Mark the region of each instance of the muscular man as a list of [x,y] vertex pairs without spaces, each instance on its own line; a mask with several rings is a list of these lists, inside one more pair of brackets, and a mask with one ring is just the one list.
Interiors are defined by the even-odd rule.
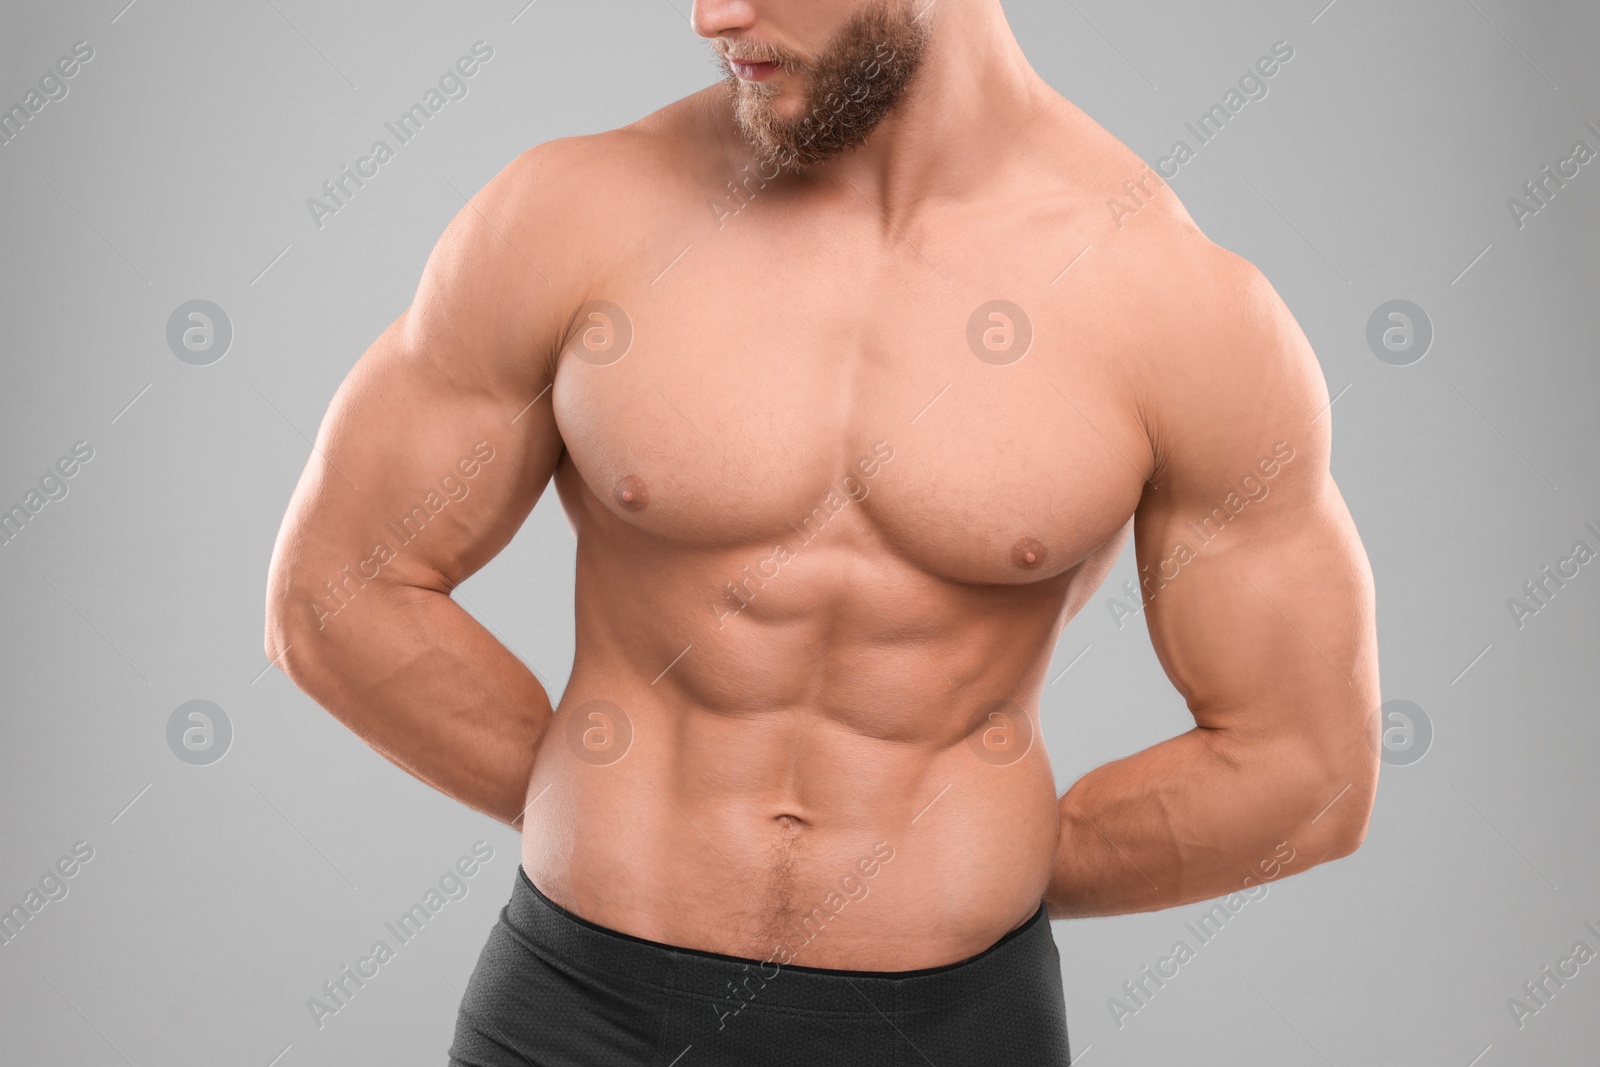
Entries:
[[[391,761],[463,803],[522,830],[521,871],[464,995],[452,1064],[1065,1064],[1070,1057],[1051,919],[1154,910],[1220,896],[1351,853],[1363,838],[1375,788],[1378,687],[1371,571],[1330,470],[1328,391],[1304,335],[1259,270],[1207,240],[1149,167],[1032,72],[993,0],[700,0],[692,24],[722,58],[727,79],[619,130],[539,144],[513,161],[460,211],[429,258],[414,300],[359,360],[333,400],[278,537],[270,575],[266,651],[298,685]],[[1196,727],[1083,776],[1058,798],[1037,719],[1042,684],[1060,630],[1105,578],[1132,528],[1150,638]],[[530,671],[449,595],[509,542],[552,479],[577,537],[575,664],[557,708]]]

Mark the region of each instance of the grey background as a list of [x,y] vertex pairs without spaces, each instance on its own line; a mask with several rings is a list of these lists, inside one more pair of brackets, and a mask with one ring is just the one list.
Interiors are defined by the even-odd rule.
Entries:
[[[80,438],[96,455],[0,555],[6,654],[0,725],[0,904],[10,908],[79,839],[95,856],[0,954],[0,1058],[9,1064],[442,1064],[460,990],[515,875],[517,836],[388,766],[266,663],[261,647],[264,574],[275,530],[330,395],[367,344],[408,302],[428,250],[461,201],[532,143],[621,125],[712,80],[707,46],[687,28],[688,0],[473,0],[467,3],[111,1],[7,7],[0,19],[0,104],[10,106],[78,39],[96,55],[0,155],[4,226],[0,507],[10,507]],[[1600,161],[1519,230],[1505,201],[1600,123],[1600,10],[1589,2],[1240,0],[1193,4],[1084,0],[1006,4],[1017,36],[1040,74],[1152,163],[1278,39],[1296,56],[1172,184],[1206,233],[1263,268],[1315,344],[1335,402],[1335,469],[1377,573],[1384,698],[1413,700],[1433,721],[1433,748],[1412,766],[1385,766],[1367,844],[1351,858],[1272,885],[1119,1029],[1107,1004],[1205,908],[1056,924],[1075,1054],[1094,1064],[1573,1065],[1596,1063],[1600,962],[1591,963],[1519,1031],[1506,1000],[1600,924],[1595,703],[1600,564],[1590,564],[1519,630],[1506,601],[1600,522],[1595,432]],[[1185,709],[1160,672],[1139,618],[1118,629],[1107,602],[1133,574],[1132,551],[1060,641],[1041,718],[1060,784],[1187,727]],[[572,657],[572,536],[550,492],[507,551],[461,589],[461,599],[560,694]],[[480,38],[496,50],[469,88],[319,230],[304,203]],[[481,838],[495,850],[481,874],[319,1031],[305,1004]],[[1368,316],[1393,298],[1420,304],[1437,332],[1427,358],[1404,368],[1381,363],[1365,343]],[[168,315],[190,299],[214,300],[233,322],[232,349],[210,367],[182,363],[165,344]],[[206,767],[180,761],[166,744],[172,710],[196,698],[219,704],[234,729],[226,757]]]

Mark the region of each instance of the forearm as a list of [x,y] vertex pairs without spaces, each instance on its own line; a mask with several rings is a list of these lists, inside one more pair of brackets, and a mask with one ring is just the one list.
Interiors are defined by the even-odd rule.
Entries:
[[1375,754],[1361,751],[1314,755],[1293,739],[1240,744],[1216,730],[1199,728],[1097,769],[1077,781],[1059,801],[1060,831],[1047,901],[1052,918],[1096,916],[1155,910],[1218,897],[1258,882],[1282,843],[1288,842],[1296,857],[1290,874],[1350,853],[1360,843],[1376,780]]
[[422,781],[473,808],[519,829],[534,757],[552,711],[547,693],[532,672],[447,594],[429,589],[368,584],[350,604],[316,624],[286,625],[278,620],[305,617],[298,602],[269,615],[269,653],[278,652],[277,663],[301,689],[383,756]]

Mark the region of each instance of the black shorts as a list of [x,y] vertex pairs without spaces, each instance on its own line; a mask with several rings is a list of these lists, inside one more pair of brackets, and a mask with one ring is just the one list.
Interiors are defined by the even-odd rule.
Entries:
[[947,966],[899,972],[850,971],[779,964],[675,947],[608,930],[565,911],[538,891],[519,866],[515,887],[483,949],[459,1009],[450,1067],[832,1067],[1064,1067],[1070,1062],[1059,959],[1045,907],[982,953]]

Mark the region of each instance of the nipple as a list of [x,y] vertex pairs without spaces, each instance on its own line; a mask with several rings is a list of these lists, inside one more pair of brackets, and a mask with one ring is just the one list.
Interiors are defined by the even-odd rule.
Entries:
[[629,474],[617,480],[612,491],[614,497],[623,507],[633,511],[643,510],[649,502],[649,492],[647,484],[642,478],[634,474]]
[[1011,550],[1011,560],[1016,567],[1032,570],[1042,565],[1048,557],[1048,550],[1042,542],[1032,536],[1024,536],[1016,541]]

